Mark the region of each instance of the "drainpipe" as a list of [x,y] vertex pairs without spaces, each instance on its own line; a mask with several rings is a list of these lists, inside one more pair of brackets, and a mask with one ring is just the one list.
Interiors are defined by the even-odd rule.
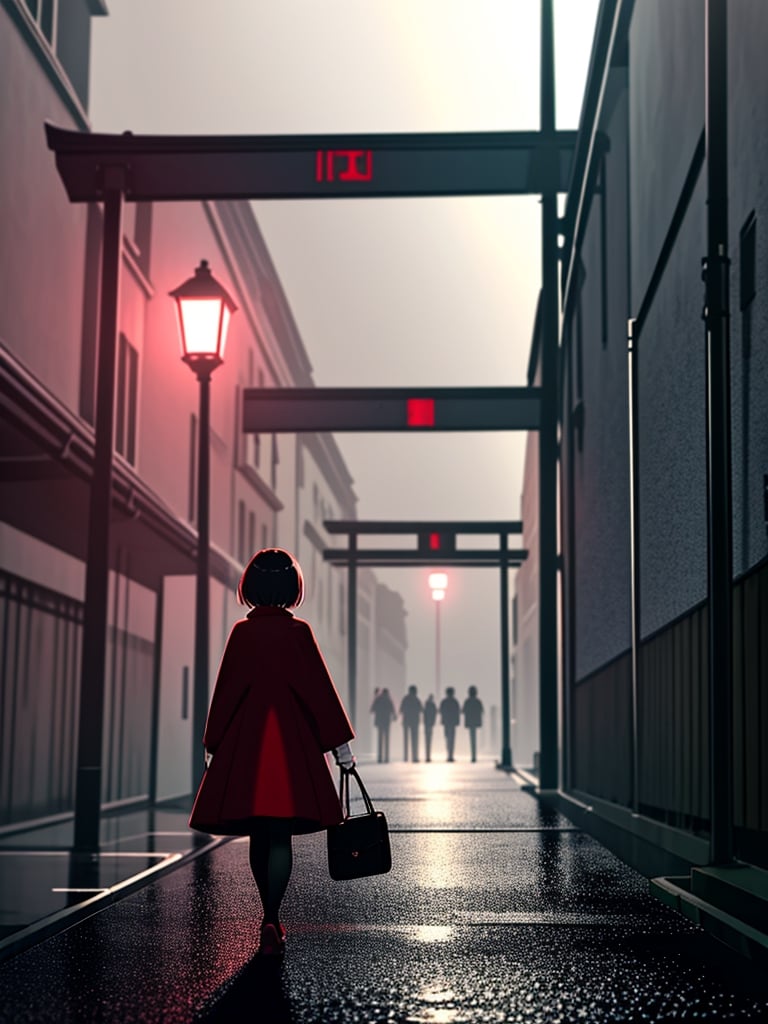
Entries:
[[542,194],[542,261],[541,408],[539,439],[539,615],[540,727],[540,762],[539,785],[541,790],[558,789],[558,670],[557,587],[557,365],[559,300],[558,283],[557,151],[554,145],[555,121],[554,50],[552,0],[541,0],[541,135],[551,143],[547,163],[548,174]]
[[725,865],[733,860],[732,666],[732,545],[729,280],[727,191],[728,185],[727,73],[726,0],[706,0],[706,116],[705,127],[707,176],[707,255],[704,261],[707,379],[706,383],[707,455],[708,571],[710,794],[710,862]]

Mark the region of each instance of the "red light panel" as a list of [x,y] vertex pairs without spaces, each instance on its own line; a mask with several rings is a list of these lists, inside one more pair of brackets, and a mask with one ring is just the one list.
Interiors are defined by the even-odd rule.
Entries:
[[371,181],[373,176],[372,165],[372,150],[317,150],[315,158],[315,180],[319,182],[345,181],[360,182],[366,182]]
[[412,427],[433,427],[435,424],[434,403],[434,399],[418,398],[407,399],[407,426]]
[[432,550],[440,550],[441,544],[440,534],[432,532],[429,536],[429,548]]

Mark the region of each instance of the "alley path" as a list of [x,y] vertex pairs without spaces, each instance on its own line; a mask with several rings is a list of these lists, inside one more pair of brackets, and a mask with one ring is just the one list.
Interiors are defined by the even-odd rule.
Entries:
[[392,831],[394,867],[389,875],[339,884],[328,879],[323,835],[295,839],[295,872],[283,910],[289,946],[283,966],[255,958],[260,913],[243,840],[234,840],[165,875],[142,890],[0,966],[0,1022],[103,1022],[177,1024],[194,1021],[249,1021],[280,1024],[482,1024],[487,1022],[720,1021],[768,1021],[768,990],[752,968],[648,895],[647,882],[560,816],[540,809],[537,801],[491,763],[361,765],[361,771],[378,807],[387,814]]

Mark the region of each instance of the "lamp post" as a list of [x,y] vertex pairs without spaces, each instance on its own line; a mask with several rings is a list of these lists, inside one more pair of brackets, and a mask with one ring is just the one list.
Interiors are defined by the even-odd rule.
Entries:
[[441,682],[440,661],[440,606],[446,595],[448,583],[448,576],[444,573],[433,573],[429,575],[428,581],[435,607],[436,616],[435,649],[435,697],[439,703]]
[[194,371],[200,385],[198,433],[198,465],[197,524],[198,530],[192,732],[192,793],[202,764],[202,756],[196,744],[202,740],[208,705],[209,620],[209,543],[210,409],[210,376],[222,364],[228,326],[231,315],[237,308],[230,295],[212,276],[206,260],[202,260],[194,275],[169,294],[176,302],[182,360]]

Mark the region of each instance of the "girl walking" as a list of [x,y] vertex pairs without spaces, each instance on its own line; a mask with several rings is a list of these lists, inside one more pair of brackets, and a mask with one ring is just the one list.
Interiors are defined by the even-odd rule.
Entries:
[[280,906],[293,868],[292,835],[320,831],[340,822],[343,816],[336,789],[324,754],[332,750],[337,764],[350,769],[355,763],[348,743],[355,735],[309,624],[292,614],[304,598],[304,581],[298,562],[285,550],[274,548],[258,551],[246,566],[238,586],[238,600],[251,610],[233,626],[221,660],[203,738],[206,768],[189,821],[190,828],[216,835],[250,835],[249,861],[263,907],[259,952],[265,955],[281,954],[285,947],[285,930],[279,919]]

